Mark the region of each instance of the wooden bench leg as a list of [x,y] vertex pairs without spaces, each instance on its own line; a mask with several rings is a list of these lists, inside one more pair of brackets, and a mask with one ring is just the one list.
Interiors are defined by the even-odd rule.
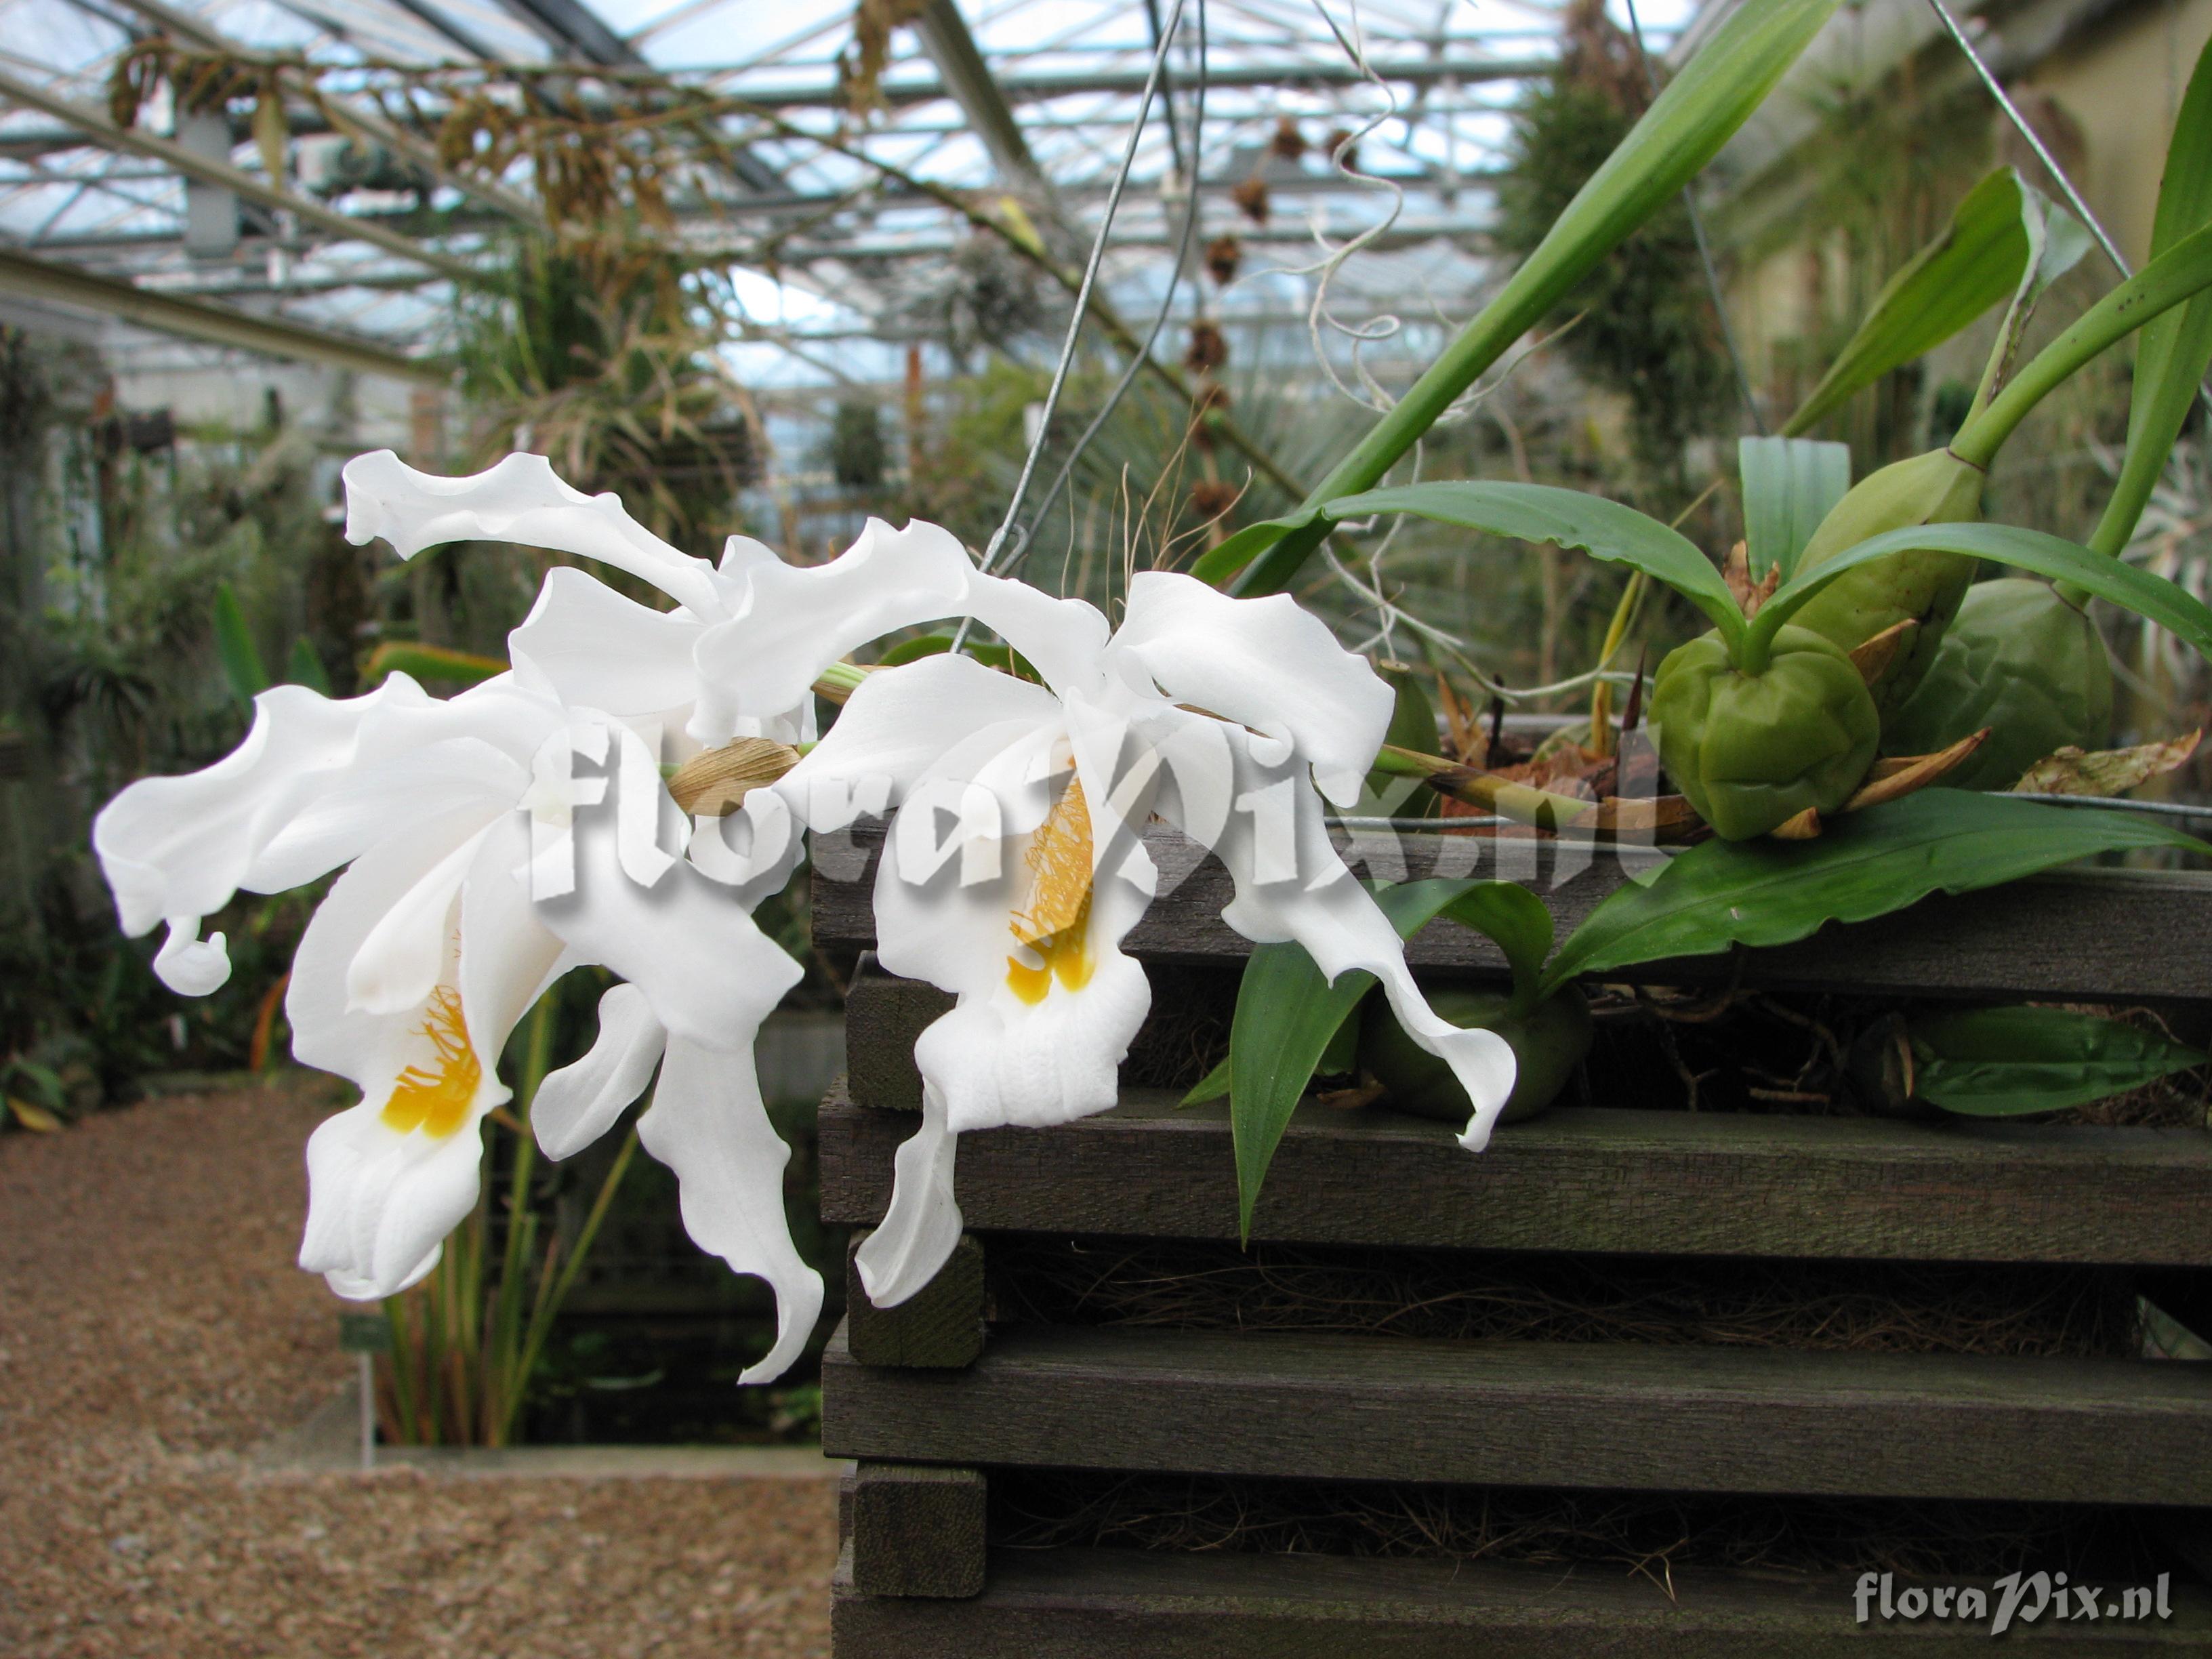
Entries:
[[870,1233],[858,1229],[852,1237],[847,1267],[849,1349],[854,1362],[871,1366],[956,1369],[972,1365],[982,1354],[985,1340],[985,1286],[983,1252],[979,1240],[964,1235],[950,1259],[932,1281],[908,1300],[890,1310],[876,1309],[867,1298],[851,1257]]
[[841,1531],[849,1551],[850,1582],[855,1593],[869,1596],[967,1598],[981,1595],[985,1583],[986,1480],[979,1469],[860,1462],[847,1478],[840,1492]]

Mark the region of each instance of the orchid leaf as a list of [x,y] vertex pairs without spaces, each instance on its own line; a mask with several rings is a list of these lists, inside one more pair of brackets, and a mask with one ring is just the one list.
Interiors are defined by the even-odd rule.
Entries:
[[307,639],[303,636],[295,639],[288,658],[285,678],[288,683],[306,687],[327,696],[331,690],[327,672],[319,655]]
[[2065,807],[2002,795],[1931,788],[1835,820],[1815,841],[1709,841],[1673,858],[1647,885],[1626,884],[1601,902],[1566,940],[1545,976],[1547,993],[1577,977],[1633,963],[1720,952],[1734,945],[1779,945],[1807,938],[1830,921],[1855,922],[1888,914],[1938,891],[1957,893],[1987,888],[2097,854],[2118,850],[2172,849],[2212,854],[2212,846],[2149,819],[2119,811]]
[[1480,881],[1443,908],[1442,914],[1484,934],[1502,950],[1513,973],[1513,1012],[1524,1013],[1540,1000],[1543,967],[1553,943],[1555,923],[1548,907],[1529,890],[1510,881]]
[[[1185,1106],[1228,1093],[1238,1182],[1240,1236],[1249,1239],[1254,1209],[1267,1166],[1297,1105],[1327,1056],[1350,1036],[1358,1005],[1376,982],[1373,975],[1356,969],[1328,982],[1304,946],[1284,943],[1257,945],[1246,963],[1232,1020],[1229,1058],[1184,1098]],[[1520,981],[1525,962],[1540,963],[1549,940],[1550,918],[1544,913],[1540,940],[1528,906],[1543,913],[1542,902],[1511,883],[1458,879],[1427,879],[1379,889],[1375,900],[1402,939],[1410,939],[1433,918],[1444,914],[1490,935],[1504,949]],[[1335,1068],[1349,1070],[1350,1059],[1339,1058]]]
[[1943,234],[1893,275],[1877,294],[1858,328],[1820,382],[1782,429],[1786,436],[1803,433],[1881,375],[1915,360],[2015,292],[2030,253],[2024,219],[2025,190],[2015,171],[2006,167],[1987,175],[1960,201]]
[[392,673],[403,672],[418,680],[430,679],[474,684],[507,672],[509,664],[500,659],[410,641],[386,641],[373,652],[362,672],[366,684],[380,684]]
[[1375,513],[1409,513],[1431,520],[1532,542],[1550,542],[1643,571],[1691,599],[1731,639],[1741,636],[1745,620],[1722,574],[1694,544],[1665,525],[1628,507],[1598,496],[1546,485],[1472,481],[1429,483],[1379,489],[1329,501],[1322,510],[1330,518],[1363,517]]
[[2134,611],[2212,657],[2212,610],[2170,580],[2057,537],[2016,526],[1978,522],[1914,526],[1875,537],[1821,563],[1818,568],[1784,584],[1763,606],[1748,628],[1753,640],[1769,640],[1805,603],[1837,576],[1895,553],[1920,550],[1957,552],[1981,557],[2073,586]]
[[[2099,552],[2115,556],[2128,544],[2212,362],[2212,292],[2207,292],[2147,323],[2139,337],[2132,389],[2127,448],[2119,478],[2089,544]],[[2150,252],[2154,258],[2212,221],[2212,40],[2209,40],[2198,58],[2172,136],[2154,216]]]
[[2201,728],[2174,738],[2106,750],[2085,751],[2077,746],[2065,745],[2032,764],[2012,787],[2012,793],[2112,796],[2123,794],[2151,779],[2179,769],[2195,754],[2203,734]]
[[1974,1116],[2005,1116],[2056,1111],[2124,1093],[2207,1061],[2205,1054],[2154,1031],[2104,1017],[2050,1007],[2020,1006],[1978,1010],[1916,1018],[1910,1025],[1914,1095],[1948,1111]]
[[1328,530],[1311,508],[1378,486],[1392,467],[1528,331],[1550,314],[1593,268],[1680,192],[1756,110],[1832,15],[1838,0],[1762,0],[1734,9],[1709,40],[1681,69],[1559,216],[1540,243],[1401,399],[1314,490],[1299,510],[1267,527],[1251,526],[1202,561],[1197,574],[1218,584],[1243,566],[1236,591],[1254,595],[1285,589]]
[[1234,532],[1194,562],[1190,574],[1203,581],[1218,586],[1233,578],[1293,532],[1313,523],[1316,516],[1310,510],[1301,510],[1278,519],[1246,526]]
[[2191,301],[2212,284],[2212,223],[2186,234],[2127,280],[2109,291],[2020,370],[1986,407],[1972,415],[1949,443],[1950,451],[1960,459],[1985,470],[2009,434],[2045,395],[2087,362],[2157,317]]
[[213,602],[212,623],[217,657],[228,684],[239,702],[248,703],[271,683],[234,587],[228,582],[218,583]]
[[1778,570],[1784,581],[1795,574],[1798,560],[1817,526],[1850,488],[1850,456],[1847,445],[1787,437],[1745,437],[1739,441],[1739,459],[1749,578],[1762,580],[1770,570]]
[[2022,185],[2021,219],[2027,237],[2028,256],[2014,293],[2002,319],[1969,419],[1993,397],[2012,369],[2028,327],[2045,294],[2059,279],[2076,265],[2094,245],[2087,231],[2080,221],[2032,188]]

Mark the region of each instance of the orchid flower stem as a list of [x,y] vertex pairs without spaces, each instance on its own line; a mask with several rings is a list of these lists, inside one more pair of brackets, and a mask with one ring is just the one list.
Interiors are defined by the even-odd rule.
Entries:
[[[552,1272],[553,1254],[549,1247],[545,1273],[520,1346],[516,1375],[526,1379],[536,1368],[559,1311],[571,1289],[640,1143],[634,1126],[626,1136],[574,1242],[561,1263],[556,1277]],[[520,1408],[521,1395],[519,1389],[509,1410],[508,1426]]]
[[481,1403],[486,1444],[505,1444],[505,1431],[520,1407],[526,1371],[517,1369],[524,1270],[537,1231],[529,1199],[537,1144],[528,1118],[536,1091],[550,1067],[556,1010],[552,994],[542,996],[531,1012],[525,1030],[522,1062],[515,1097],[520,1124],[507,1182],[507,1224],[498,1284],[493,1287],[490,1329],[482,1351],[486,1376]]
[[2212,226],[2191,234],[2107,294],[2019,371],[2000,392],[1954,437],[1949,448],[1960,459],[1986,471],[2001,445],[2041,398],[2081,367],[2157,315],[2188,300],[2212,283]]

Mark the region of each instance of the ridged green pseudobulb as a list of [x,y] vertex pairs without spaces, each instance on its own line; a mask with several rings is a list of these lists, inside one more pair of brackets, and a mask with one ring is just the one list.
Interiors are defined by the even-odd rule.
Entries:
[[1722,837],[1737,841],[1765,834],[1808,808],[1830,814],[1856,791],[1876,751],[1881,721],[1856,666],[1843,650],[1819,635],[1787,624],[1778,630],[1765,671],[1753,675],[1735,666],[1721,636],[1711,632],[1677,648],[1662,662],[1650,708],[1662,760],[1673,783]]
[[[1822,635],[1847,653],[1903,620],[1916,620],[1920,625],[1893,657],[1873,692],[1877,709],[1886,716],[1902,703],[1923,676],[1972,579],[1977,562],[1972,556],[1949,552],[1917,550],[1901,552],[1840,576],[1796,613],[1792,623]],[[1879,470],[1861,481],[1841,499],[1818,526],[1796,568],[1800,576],[1874,536],[1923,524],[1966,522],[1978,519],[1984,473],[1945,449],[1925,453]]]
[[[1464,1029],[1490,1029],[1504,1037],[1514,1052],[1517,1067],[1516,1084],[1498,1121],[1512,1122],[1534,1115],[1553,1103],[1589,1050],[1593,1023],[1583,993],[1570,985],[1521,1016],[1510,1013],[1510,998],[1504,992],[1450,988],[1430,993],[1430,1005],[1441,1017]],[[1469,1097],[1445,1061],[1421,1048],[1399,1025],[1384,997],[1370,998],[1360,1032],[1359,1066],[1385,1087],[1389,1105],[1421,1115],[1462,1124],[1474,1110]]]
[[2109,740],[2112,708],[2112,667],[2100,632],[2088,617],[2042,580],[2006,577],[1971,586],[1933,662],[1914,693],[1884,725],[1881,748],[1887,755],[1932,753],[1987,726],[1992,735],[1971,757],[1942,780],[1946,787],[1995,790],[2008,789],[2028,767],[2065,744],[2099,750]]

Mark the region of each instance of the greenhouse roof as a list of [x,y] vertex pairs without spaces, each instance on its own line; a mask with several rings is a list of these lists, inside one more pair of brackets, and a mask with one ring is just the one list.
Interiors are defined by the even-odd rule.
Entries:
[[[1460,313],[1483,278],[1489,174],[1507,136],[1506,108],[1555,52],[1559,10],[1534,1],[1146,0],[865,0],[859,13],[888,28],[874,98],[856,112],[853,0],[0,0],[0,287],[189,331],[210,307],[253,319],[309,356],[331,336],[409,355],[434,346],[460,285],[491,264],[504,233],[543,222],[544,196],[526,158],[495,179],[442,167],[431,143],[442,99],[512,97],[533,73],[563,65],[556,108],[684,94],[714,99],[714,155],[668,184],[669,237],[729,273],[769,359],[808,377],[826,352],[868,354],[910,337],[971,228],[972,207],[1001,216],[1010,198],[1055,251],[1079,264],[1103,214],[1165,30],[1174,36],[1159,59],[1164,88],[1135,148],[1102,278],[1121,303],[1140,308],[1165,277],[1194,165],[1202,203],[1195,246],[1233,230],[1245,246],[1245,279],[1223,302],[1228,317],[1303,316],[1316,264],[1350,236],[1389,223],[1340,275],[1346,307]],[[109,112],[116,66],[165,34],[182,52],[234,60],[227,118],[179,113],[164,85],[125,127]],[[1662,0],[1642,15],[1656,52],[1691,9]],[[1356,135],[1358,178],[1333,164],[1334,146]],[[1266,184],[1265,223],[1235,194]],[[1201,14],[1205,30],[1203,132],[1196,131]]]

